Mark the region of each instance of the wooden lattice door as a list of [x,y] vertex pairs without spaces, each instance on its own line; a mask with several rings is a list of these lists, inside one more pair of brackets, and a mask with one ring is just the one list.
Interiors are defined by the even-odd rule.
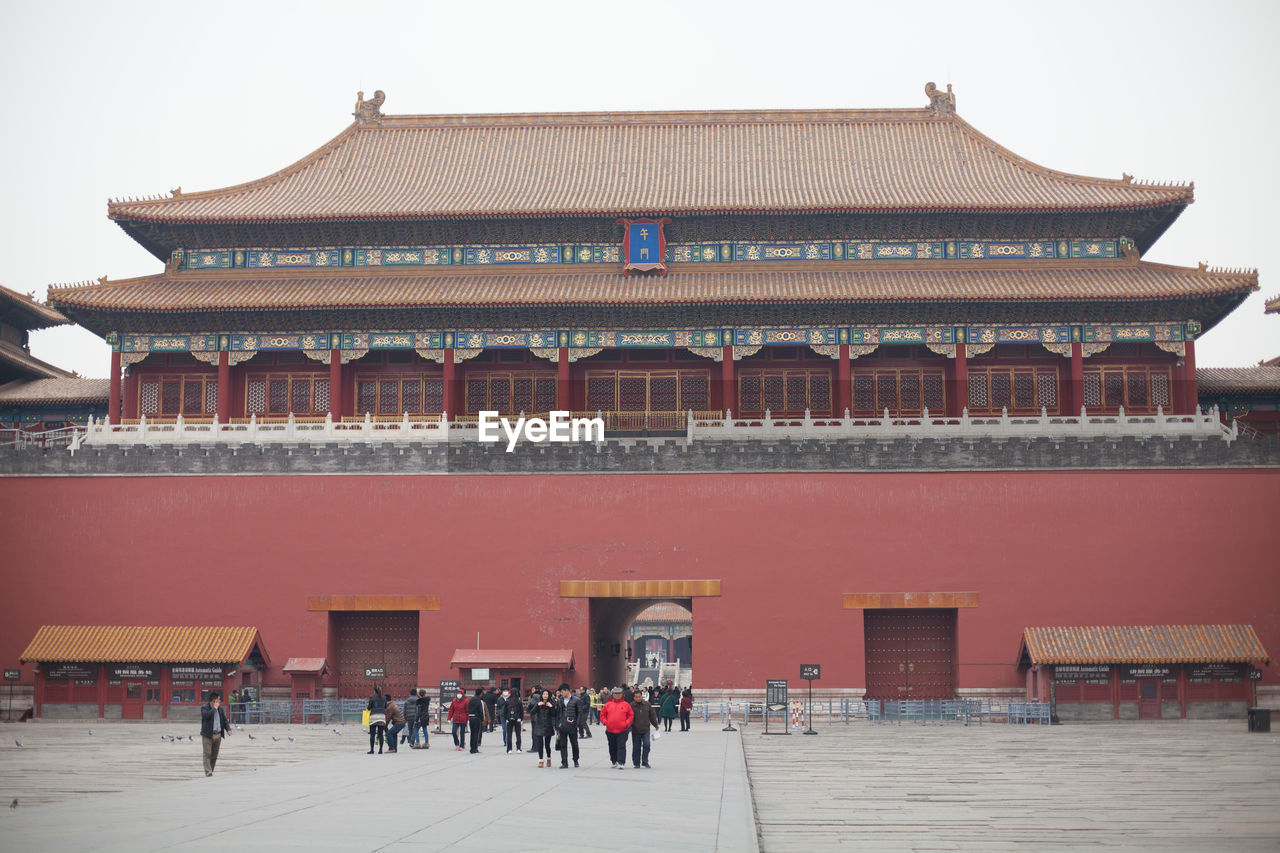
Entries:
[[383,612],[350,612],[337,615],[337,642],[340,697],[352,698],[371,695],[374,682],[365,675],[366,667],[382,667],[387,676],[379,682],[397,698],[404,698],[417,684],[418,642],[419,613],[411,611],[387,611]]
[[864,611],[867,686],[867,697],[877,699],[948,699],[954,696],[956,613],[955,609],[887,609]]

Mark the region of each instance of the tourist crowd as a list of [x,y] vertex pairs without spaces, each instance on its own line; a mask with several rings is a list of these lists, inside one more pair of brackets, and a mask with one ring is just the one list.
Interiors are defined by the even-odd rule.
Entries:
[[[651,740],[671,730],[678,716],[681,732],[689,731],[693,700],[691,689],[681,690],[669,682],[658,689],[638,685],[596,690],[584,687],[573,689],[565,682],[556,689],[534,686],[522,696],[507,690],[476,688],[470,697],[460,688],[446,709],[455,750],[478,754],[485,733],[500,729],[506,753],[524,753],[523,734],[527,720],[531,737],[530,752],[537,751],[539,767],[553,767],[553,744],[560,757],[560,767],[579,766],[579,738],[592,738],[591,725],[604,726],[612,767],[625,768],[629,740],[633,767],[650,768]],[[429,749],[429,729],[432,711],[426,690],[412,691],[402,704],[376,686],[367,706],[370,743],[369,754],[396,753],[399,745],[407,742],[412,749]]]

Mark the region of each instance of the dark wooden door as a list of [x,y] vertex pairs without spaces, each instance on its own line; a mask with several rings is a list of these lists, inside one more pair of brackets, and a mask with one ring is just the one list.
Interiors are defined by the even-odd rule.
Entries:
[[145,683],[141,681],[124,681],[123,685],[124,691],[122,706],[122,719],[133,719],[140,720],[144,718],[144,697]]
[[1160,695],[1160,685],[1157,679],[1140,679],[1138,684],[1139,688],[1139,719],[1157,719],[1161,718]]
[[418,632],[419,614],[415,611],[343,612],[336,620],[340,697],[357,698],[371,695],[375,681],[365,676],[366,667],[380,667],[385,670],[386,677],[377,681],[399,701],[417,686]]
[[867,684],[867,697],[878,699],[948,699],[954,696],[956,613],[954,609],[889,609],[864,611]]

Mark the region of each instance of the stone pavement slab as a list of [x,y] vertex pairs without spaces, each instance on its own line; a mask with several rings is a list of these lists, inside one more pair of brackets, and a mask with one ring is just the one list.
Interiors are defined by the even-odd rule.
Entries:
[[742,734],[763,851],[877,850],[1051,851],[1104,850],[1280,851],[1280,735],[1247,734],[1244,721],[1093,724],[1064,726],[857,725],[819,727],[819,736],[763,736],[755,725]]
[[537,768],[536,755],[504,752],[499,734],[486,735],[480,756],[454,751],[447,736],[434,735],[432,750],[401,749],[396,755],[366,755],[367,740],[356,726],[337,736],[326,727],[253,726],[236,733],[224,745],[215,776],[203,777],[199,740],[175,742],[160,737],[180,731],[175,724],[42,724],[2,728],[8,737],[0,750],[0,797],[19,797],[19,807],[0,811],[0,847],[31,850],[121,850],[306,848],[310,850],[480,851],[563,850],[567,839],[583,845],[602,838],[619,847],[634,841],[681,851],[753,851],[757,845],[739,737],[723,735],[714,727],[666,735],[653,746],[652,769],[611,770],[602,733],[582,743],[582,769]]

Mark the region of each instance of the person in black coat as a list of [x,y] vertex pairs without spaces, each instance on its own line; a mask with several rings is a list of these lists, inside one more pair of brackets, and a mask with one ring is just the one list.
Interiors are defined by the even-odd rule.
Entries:
[[516,752],[522,752],[522,725],[525,714],[525,706],[519,695],[510,695],[507,700],[504,709],[504,735],[507,753],[511,753],[513,744]]
[[476,688],[475,692],[468,704],[468,719],[471,736],[471,743],[470,754],[479,754],[479,747],[486,720],[486,710],[483,698],[484,692],[482,688]]
[[430,698],[425,689],[419,689],[418,694],[418,699],[414,709],[417,726],[417,731],[423,741],[420,746],[414,745],[415,748],[429,749],[430,705]]
[[211,776],[215,768],[223,735],[230,736],[231,728],[226,712],[221,707],[221,696],[218,691],[210,692],[208,703],[201,707],[201,730],[205,776]]
[[561,758],[561,769],[568,768],[568,749],[571,744],[575,769],[579,764],[578,728],[582,713],[578,698],[572,694],[568,683],[562,683],[559,688],[557,723],[558,736],[557,743]]
[[536,745],[539,757],[539,767],[551,767],[551,740],[556,728],[557,716],[556,702],[552,698],[549,691],[544,690],[536,697],[537,701],[531,706],[529,714],[533,738]]
[[578,704],[578,711],[577,724],[579,737],[588,738],[592,737],[589,725],[591,714],[590,698],[586,686],[579,688],[575,698]]

